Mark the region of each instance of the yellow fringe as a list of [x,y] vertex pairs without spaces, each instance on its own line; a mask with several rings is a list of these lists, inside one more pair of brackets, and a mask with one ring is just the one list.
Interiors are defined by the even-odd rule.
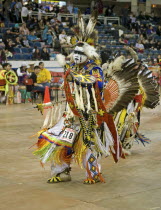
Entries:
[[38,136],[38,137],[44,132],[49,129],[46,128],[44,128],[42,129],[35,134],[29,137],[32,138],[36,136]]
[[58,146],[54,152],[51,160],[53,160],[55,164],[60,165],[65,162],[65,163],[70,164],[72,156],[72,154],[67,156],[67,150],[69,149],[65,148],[63,147],[65,146]]
[[74,145],[73,147],[74,151],[74,158],[75,160],[82,169],[83,167],[82,165],[83,159],[86,154],[87,147],[84,145],[83,140],[83,131],[80,131],[80,133],[77,140]]

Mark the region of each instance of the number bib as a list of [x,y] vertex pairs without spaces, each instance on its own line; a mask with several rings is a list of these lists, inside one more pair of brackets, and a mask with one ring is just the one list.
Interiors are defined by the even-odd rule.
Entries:
[[72,144],[74,141],[76,134],[76,133],[73,129],[69,128],[66,128],[60,137],[61,140],[66,141]]

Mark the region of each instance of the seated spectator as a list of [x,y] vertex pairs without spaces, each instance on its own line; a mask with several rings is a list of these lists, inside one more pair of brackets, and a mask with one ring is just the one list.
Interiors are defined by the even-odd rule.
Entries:
[[143,44],[145,49],[147,49],[151,48],[151,45],[149,40],[147,39],[145,39],[142,41],[142,45]]
[[27,65],[24,61],[21,65],[21,67],[17,69],[18,81],[19,84],[22,85],[24,80],[29,74],[27,70]]
[[[51,79],[51,75],[49,71],[49,69],[48,71],[45,67],[44,69],[44,64],[45,63],[41,62],[39,63],[40,71],[37,75],[37,84],[38,82],[39,86],[36,86],[35,85],[34,90],[44,91],[45,90],[45,86],[51,87],[50,86]],[[41,85],[43,86],[41,86],[39,85]]]
[[141,42],[141,40],[138,40],[136,44],[135,43],[135,47],[137,51],[137,52],[142,53],[144,52],[144,46]]
[[26,87],[26,91],[28,92],[32,92],[30,91],[34,90],[34,87],[44,87],[42,85],[37,83],[37,76],[40,71],[40,67],[39,66],[35,66],[34,69],[34,70],[29,77],[29,79],[32,79],[33,84],[31,85],[27,85]]
[[29,30],[26,26],[26,23],[22,23],[22,25],[19,30],[20,32],[20,34],[27,35],[29,35]]
[[34,62],[30,62],[29,64],[29,68],[27,69],[28,73],[32,74],[30,73],[34,72],[34,65],[35,63]]
[[157,58],[157,62],[160,66],[161,62],[161,55],[158,55]]
[[13,54],[9,51],[7,50],[9,49],[5,49],[5,54],[7,58],[12,58],[13,56]]
[[60,44],[62,44],[66,43],[66,40],[67,36],[65,30],[62,30],[60,34],[59,33],[59,38]]
[[35,35],[35,30],[31,30],[33,31],[30,31],[30,33],[27,37],[28,41],[37,42],[41,40]]
[[57,38],[59,38],[59,33],[60,35],[61,31],[59,27],[59,25],[55,25],[54,28],[54,30],[56,34]]
[[32,55],[32,60],[41,60],[41,54],[39,49],[37,48],[36,48]]
[[38,23],[38,26],[40,30],[44,30],[45,28],[45,26],[42,18]]
[[126,39],[124,34],[122,34],[119,39],[119,43],[123,45],[128,44],[128,40]]
[[21,37],[17,36],[14,43],[15,43],[15,46],[13,47],[21,47],[22,46],[21,43],[20,38]]
[[41,59],[44,60],[50,60],[50,56],[48,52],[46,47],[43,47],[42,50],[41,55]]
[[29,45],[29,41],[28,41],[26,36],[23,36],[21,40],[21,44],[24,48],[25,47],[29,48],[30,46]]
[[148,37],[153,37],[156,33],[152,25],[149,25],[149,26],[146,32]]
[[11,30],[11,34],[12,34],[16,36],[18,36],[20,34],[19,29],[19,24],[17,22]]
[[67,17],[65,17],[65,19],[62,23],[65,28],[71,28],[73,26],[73,22],[71,18]]
[[55,17],[53,17],[50,21],[51,26],[55,27],[57,24],[58,26],[62,23]]
[[0,48],[0,63],[3,64],[7,61],[7,59],[5,51],[3,48]]
[[12,33],[11,33],[10,29],[7,29],[5,33],[4,34],[2,39],[5,45],[8,43],[9,39],[11,40],[13,37]]
[[52,45],[53,39],[52,35],[51,34],[50,23],[48,22],[46,22],[45,29],[43,31],[42,36],[42,40],[46,42],[47,45]]
[[13,41],[9,39],[7,43],[6,44],[5,50],[6,49],[13,54],[14,54],[14,51],[15,43],[11,42]]
[[35,29],[36,30],[39,28],[38,21],[37,17],[33,17],[31,20],[31,22],[29,28],[31,30]]
[[157,50],[161,50],[161,42],[159,40],[156,44],[156,48]]
[[161,26],[160,24],[157,28],[156,33],[158,36],[161,36]]

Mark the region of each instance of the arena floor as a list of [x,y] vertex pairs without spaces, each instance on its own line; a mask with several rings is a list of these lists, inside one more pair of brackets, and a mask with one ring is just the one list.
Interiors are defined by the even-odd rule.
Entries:
[[32,155],[33,148],[29,148],[36,142],[36,138],[29,138],[40,129],[43,121],[43,117],[36,109],[32,109],[33,105],[27,102],[26,104],[12,105],[7,106],[0,104],[0,132],[1,136],[0,145],[0,157],[1,161],[0,172],[0,209],[5,210],[91,210],[157,210],[161,209],[161,104],[154,110],[150,110],[144,109],[142,113],[140,131],[153,141],[145,147],[136,143],[132,150],[132,155],[126,159],[122,159],[115,165],[111,157],[102,160],[103,174],[107,183],[99,183],[95,185],[86,185],[82,184],[84,177],[84,170],[79,168],[76,164],[72,164],[72,181],[67,183],[51,184],[45,183],[50,176],[50,167],[48,164],[44,169],[40,166],[39,161],[36,157]]

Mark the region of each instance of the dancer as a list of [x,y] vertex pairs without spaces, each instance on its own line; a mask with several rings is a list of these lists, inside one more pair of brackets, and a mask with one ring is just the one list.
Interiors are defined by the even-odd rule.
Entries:
[[[104,72],[106,72],[106,78],[113,77],[116,71],[117,72],[122,74],[125,73],[124,78],[128,77],[129,76],[127,71],[123,72],[122,68],[126,63],[127,67],[125,68],[130,68],[130,66],[140,65],[139,66],[139,71],[137,77],[139,83],[139,87],[137,93],[131,101],[127,106],[127,107],[118,112],[117,110],[114,115],[115,124],[117,128],[118,135],[120,136],[120,140],[125,154],[130,155],[132,146],[135,140],[139,141],[144,145],[150,142],[150,140],[143,135],[140,134],[138,130],[139,129],[140,121],[140,114],[143,107],[154,109],[158,104],[159,102],[159,91],[156,83],[152,76],[152,72],[146,67],[145,69],[145,64],[141,62],[138,62],[138,58],[136,52],[131,48],[126,46],[126,50],[131,54],[132,59],[128,60],[126,60],[124,56],[121,56],[117,58],[112,62],[109,64],[104,64],[103,69],[104,67]],[[134,70],[135,72],[135,67]]]
[[[138,91],[139,87],[137,76],[140,67],[136,64],[128,66],[128,62],[121,66],[121,72],[119,71],[114,73],[111,78],[105,80],[102,69],[93,61],[100,59],[94,47],[88,44],[88,39],[90,42],[93,37],[94,29],[97,19],[96,13],[94,12],[91,17],[86,28],[82,17],[79,13],[78,24],[80,29],[75,31],[77,39],[77,43],[72,54],[70,56],[70,62],[67,66],[66,64],[64,56],[60,56],[62,61],[64,57],[63,66],[66,65],[65,72],[64,84],[64,88],[66,96],[66,108],[61,115],[63,106],[54,104],[54,106],[49,102],[38,106],[41,111],[43,107],[47,106],[49,107],[42,129],[39,133],[37,145],[37,148],[34,154],[39,156],[41,161],[42,165],[51,160],[51,178],[46,182],[51,183],[63,182],[71,180],[70,172],[72,159],[74,159],[78,164],[86,169],[86,178],[84,181],[85,184],[91,184],[104,181],[101,171],[100,158],[107,157],[112,154],[115,162],[118,162],[119,158],[124,156],[122,148],[114,121],[113,116],[115,113],[120,111],[128,105]],[[124,78],[125,74],[129,75]]]

